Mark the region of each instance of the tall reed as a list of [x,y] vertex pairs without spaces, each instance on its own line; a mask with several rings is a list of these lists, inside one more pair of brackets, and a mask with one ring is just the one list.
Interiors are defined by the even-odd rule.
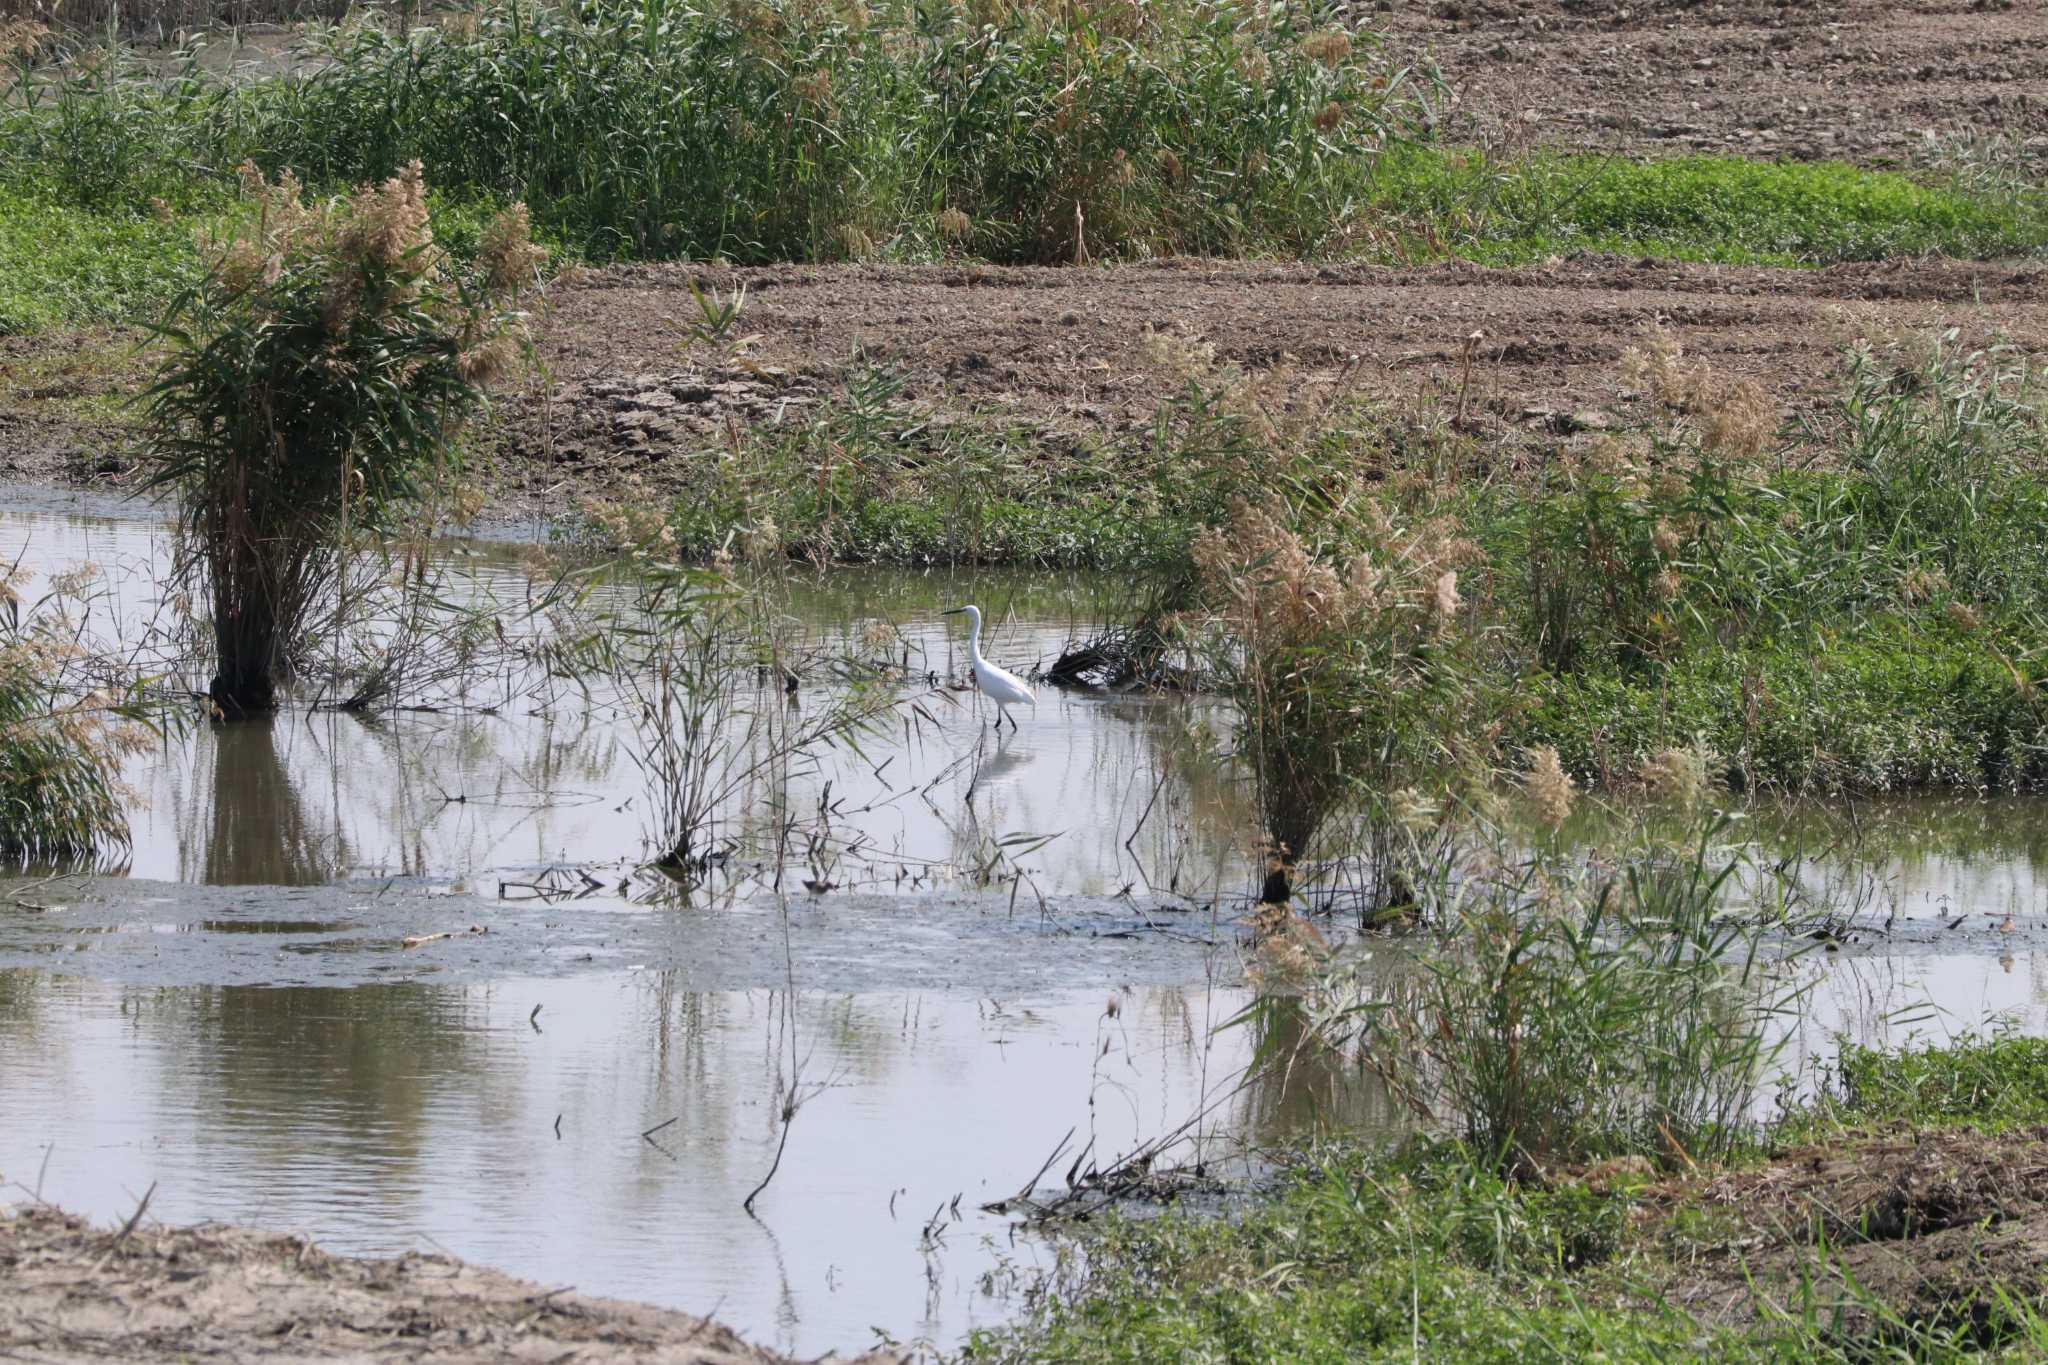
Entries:
[[360,17],[319,33],[294,74],[220,77],[196,60],[167,74],[98,57],[25,82],[21,106],[1,116],[0,160],[96,201],[190,198],[193,167],[255,164],[323,186],[384,177],[415,158],[449,195],[531,202],[542,229],[594,256],[838,259],[970,252],[995,260],[1057,262],[1164,254],[1325,253],[1351,241],[1379,149],[1422,131],[1424,106],[1409,71],[1381,59],[1370,32],[1309,29],[1295,11],[1222,0],[1011,4],[781,0],[601,0],[573,6],[506,0],[405,30]]
[[1421,930],[1398,951],[1401,967],[1368,975],[1335,958],[1320,991],[1318,1036],[1352,1043],[1423,1121],[1445,1127],[1510,1174],[1537,1175],[1568,1163],[1640,1155],[1670,1166],[1727,1154],[1757,1128],[1752,1107],[1806,986],[1768,947],[1796,939],[1790,899],[1768,874],[1748,879],[1746,905],[1735,903],[1742,858],[1721,848],[1727,819],[1709,812],[1696,821],[1686,843],[1635,849],[1604,870],[1554,850],[1516,856],[1503,842],[1469,835],[1418,879]]
[[0,868],[29,862],[62,864],[88,862],[119,854],[130,842],[120,779],[121,762],[149,741],[135,691],[92,681],[63,586],[34,602],[24,602],[21,590],[28,576],[15,566],[0,567]]
[[223,711],[269,710],[314,603],[333,586],[351,534],[380,526],[450,469],[452,437],[493,379],[519,354],[509,302],[537,265],[523,210],[510,210],[493,226],[475,272],[455,272],[434,245],[423,177],[416,165],[349,198],[308,204],[289,174],[273,184],[248,170],[251,222],[217,249],[205,282],[178,302],[158,329],[169,353],[148,395],[147,486],[177,495],[184,543],[180,571],[202,577],[211,600],[217,669],[210,692]]
[[[1477,551],[1453,519],[1420,512],[1360,491],[1303,488],[1293,505],[1277,498],[1262,506],[1239,500],[1223,523],[1199,535],[1192,548],[1202,612],[1192,613],[1214,669],[1239,707],[1238,752],[1253,776],[1267,835],[1283,862],[1306,857],[1324,821],[1347,800],[1375,808],[1397,788],[1411,782],[1434,783],[1465,768],[1494,697],[1475,660],[1476,635],[1459,590],[1459,570]],[[1398,877],[1385,879],[1381,892],[1400,898]]]

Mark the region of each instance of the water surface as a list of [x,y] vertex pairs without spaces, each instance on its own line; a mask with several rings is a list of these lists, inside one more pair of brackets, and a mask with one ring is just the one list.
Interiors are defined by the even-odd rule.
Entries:
[[[783,783],[748,789],[733,824],[836,800],[829,853],[739,896],[650,894],[646,794],[634,729],[618,707],[498,679],[374,718],[297,706],[264,723],[194,724],[131,765],[133,849],[99,879],[0,878],[0,1178],[102,1219],[125,1218],[146,1189],[165,1220],[223,1219],[309,1233],[336,1251],[385,1254],[434,1245],[542,1282],[704,1312],[799,1355],[866,1346],[873,1332],[952,1347],[970,1327],[1007,1318],[1048,1247],[981,1203],[1016,1192],[1062,1141],[1103,1160],[1192,1122],[1178,1158],[1212,1164],[1319,1125],[1390,1134],[1409,1121],[1355,1065],[1325,1061],[1239,1086],[1258,1033],[1219,1026],[1246,1006],[1240,897],[1252,882],[1255,823],[1220,751],[1229,716],[1203,700],[1041,693],[1018,733],[994,736],[976,696],[943,686],[965,672],[964,634],[939,610],[972,599],[990,613],[993,657],[1022,672],[1129,606],[1116,578],[932,570],[795,575],[781,589],[794,632],[817,649],[886,651],[928,719],[893,725]],[[1759,805],[1722,838],[1796,863],[1807,896],[1853,920],[1837,952],[1815,950],[1788,969],[1815,986],[1787,1052],[1789,1094],[1811,1093],[1843,1038],[1874,1044],[1996,1026],[2048,1032],[2048,805],[2030,799]],[[49,576],[90,560],[102,569],[81,627],[104,647],[176,653],[163,530],[127,508],[23,496],[0,513],[0,557]],[[517,545],[448,546],[451,584],[514,602],[529,590]],[[1598,849],[1681,828],[1680,816],[1588,800],[1565,837]],[[748,1218],[740,1205],[772,1165],[790,1097],[799,1101],[779,1170]],[[819,706],[827,681],[800,679],[796,705]]]

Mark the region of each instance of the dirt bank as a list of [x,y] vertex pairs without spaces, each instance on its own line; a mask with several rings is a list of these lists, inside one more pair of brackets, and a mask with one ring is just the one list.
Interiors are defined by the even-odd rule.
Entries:
[[[334,1257],[299,1237],[224,1227],[163,1228],[144,1221],[132,1229],[99,1228],[54,1208],[31,1206],[0,1215],[0,1358],[32,1362],[188,1359],[231,1361],[430,1361],[440,1365],[509,1361],[662,1362],[674,1365],[767,1365],[787,1359],[749,1344],[716,1322],[678,1312],[585,1296],[566,1286],[541,1286],[441,1255],[413,1254],[387,1260]],[[872,1365],[901,1357],[871,1353],[857,1358]]]
[[1439,120],[1445,136],[1515,149],[1535,145],[1651,156],[1701,152],[1891,164],[1937,162],[1973,142],[2003,139],[1996,161],[2038,167],[2048,152],[2048,9],[2010,0],[1820,3],[1740,0],[1383,0],[1360,17],[1387,33],[1391,51],[1411,63],[1435,62],[1452,90]]
[[2001,1293],[2022,1295],[2038,1311],[2048,1260],[2048,1127],[1993,1137],[1960,1130],[1839,1139],[1784,1154],[1766,1165],[1673,1187],[1647,1209],[1682,1269],[1664,1287],[1668,1301],[1710,1322],[1749,1323],[1775,1305],[1829,1323],[1851,1340],[1876,1336],[1899,1324],[1982,1333],[1997,1329]]
[[1979,342],[1997,335],[2033,348],[2048,344],[2048,270],[2035,266],[1909,260],[1800,272],[1588,257],[1533,269],[1321,267],[1185,261],[1099,270],[861,266],[764,268],[711,274],[720,287],[747,286],[743,331],[756,337],[745,365],[714,366],[682,345],[682,322],[695,314],[684,267],[628,267],[586,276],[555,291],[542,345],[551,381],[543,394],[515,402],[506,487],[532,497],[638,477],[656,488],[728,439],[731,424],[800,421],[807,406],[841,391],[847,374],[874,365],[903,378],[905,400],[976,408],[1032,429],[1101,434],[1143,425],[1182,379],[1145,339],[1148,328],[1213,351],[1221,365],[1298,384],[1323,381],[1401,401],[1455,404],[1466,338],[1478,332],[1468,405],[1475,424],[1499,437],[1554,428],[1560,414],[1627,407],[1618,362],[1647,328],[1662,327],[1722,372],[1752,376],[1793,404],[1828,388],[1849,340],[1953,325]]
[[[745,426],[798,422],[811,405],[843,394],[847,376],[875,366],[903,380],[900,401],[989,413],[1039,436],[1108,434],[1145,424],[1182,377],[1145,339],[1148,328],[1212,351],[1218,364],[1290,384],[1325,382],[1403,402],[1453,406],[1464,383],[1463,346],[1476,331],[1467,424],[1497,439],[1545,434],[1576,412],[1629,410],[1618,362],[1647,329],[1660,326],[1721,372],[1752,376],[1794,407],[1831,387],[1844,345],[1856,339],[1955,326],[1973,344],[1998,339],[2048,349],[2048,267],[1902,260],[1802,272],[1590,257],[1528,269],[1324,267],[1181,260],[1100,270],[850,265],[699,272],[721,288],[748,287],[741,331],[753,337],[741,361],[718,361],[682,343],[693,304],[687,266],[638,266],[583,273],[552,288],[539,336],[546,377],[503,399],[495,488],[508,512],[564,511],[580,492],[617,493],[636,477],[650,491],[682,485],[689,462],[712,457]],[[145,361],[125,337],[16,340],[0,351],[0,480],[122,483],[128,476],[115,400],[140,385]]]

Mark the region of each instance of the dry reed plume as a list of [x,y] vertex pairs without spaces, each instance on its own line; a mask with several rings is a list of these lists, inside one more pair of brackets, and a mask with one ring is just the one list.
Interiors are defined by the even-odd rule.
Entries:
[[183,499],[184,571],[202,574],[211,591],[219,670],[211,691],[228,711],[268,710],[316,600],[335,586],[352,533],[385,527],[399,511],[453,485],[452,439],[488,384],[511,367],[521,353],[520,316],[510,309],[541,261],[523,207],[508,209],[487,228],[473,273],[458,271],[435,243],[421,166],[414,161],[396,175],[344,198],[309,203],[288,171],[273,183],[245,164],[242,185],[254,212],[226,241],[208,244],[213,266],[202,286],[178,305],[163,329],[171,354],[150,393],[151,486],[174,488]]
[[1622,361],[1623,378],[1643,389],[1661,406],[1688,419],[1696,432],[1703,452],[1740,464],[1756,460],[1772,446],[1782,420],[1782,409],[1754,379],[1723,376],[1706,364],[1686,360],[1678,339],[1660,328],[1647,333],[1641,345],[1628,349]]
[[1251,761],[1267,832],[1285,860],[1302,857],[1326,815],[1353,789],[1384,794],[1410,768],[1446,757],[1438,711],[1471,704],[1478,691],[1464,686],[1458,672],[1460,630],[1466,610],[1458,589],[1458,566],[1477,558],[1478,549],[1449,517],[1409,518],[1372,496],[1343,500],[1321,521],[1327,541],[1291,523],[1295,514],[1278,502],[1232,501],[1225,522],[1198,535],[1190,552],[1209,626],[1244,713],[1240,749]]
[[1553,746],[1545,745],[1531,751],[1529,765],[1524,778],[1525,789],[1541,820],[1553,830],[1559,829],[1572,813],[1576,790],[1573,780],[1564,770],[1558,750]]

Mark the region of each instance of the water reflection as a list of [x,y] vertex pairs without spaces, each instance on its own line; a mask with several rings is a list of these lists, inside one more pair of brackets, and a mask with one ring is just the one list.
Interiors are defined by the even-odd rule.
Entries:
[[288,718],[262,717],[213,726],[210,743],[194,744],[189,788],[173,787],[169,795],[179,811],[181,834],[177,842],[180,879],[218,885],[312,885],[328,883],[352,863],[344,830],[336,822],[315,826],[278,751],[276,731]]
[[[395,712],[373,723],[331,713],[292,712],[268,726],[198,728],[164,754],[138,759],[127,778],[144,796],[134,813],[133,874],[191,881],[296,884],[347,877],[413,877],[466,883],[484,891],[558,864],[621,862],[645,856],[646,794],[625,716],[560,689],[494,711]],[[1249,887],[1256,828],[1237,776],[1215,759],[1230,718],[1217,706],[1166,698],[1078,696],[1045,689],[1021,731],[993,736],[977,693],[943,692],[926,703],[938,725],[909,723],[799,775],[742,793],[733,818],[740,827],[771,828],[780,813],[809,813],[826,790],[846,812],[833,837],[862,848],[869,878],[893,886],[895,869],[936,865],[1026,872],[1024,886],[1048,895],[1133,890],[1201,895]],[[1768,801],[1749,810],[1738,833],[1773,860],[1804,854],[1812,894],[1911,917],[1970,912],[2029,915],[2048,907],[2048,803],[2026,799],[1916,799],[1835,803]],[[852,570],[791,578],[782,588],[789,629],[810,644],[905,662],[917,676],[963,677],[966,639],[937,613],[970,598],[987,611],[987,652],[1018,670],[1053,656],[1068,639],[1130,610],[1131,583],[1106,575]],[[44,573],[91,558],[105,566],[109,594],[90,629],[125,639],[153,616],[167,541],[150,523],[45,511],[0,512],[0,552]],[[1682,816],[1619,802],[1586,801],[1563,835],[1587,848],[1618,848],[1645,833],[1679,833]],[[526,569],[513,547],[450,546],[446,563],[464,592],[523,599]]]
[[[1249,1038],[1211,1028],[1244,1005],[1243,992],[1171,989],[1080,995],[1018,1001],[935,992],[791,997],[780,991],[691,993],[662,975],[445,988],[126,988],[18,971],[0,974],[0,1093],[37,1097],[0,1110],[0,1173],[31,1176],[53,1143],[45,1194],[97,1217],[121,1215],[155,1181],[153,1211],[170,1220],[221,1218],[306,1230],[338,1250],[390,1254],[426,1241],[536,1279],[706,1311],[801,1355],[868,1342],[871,1326],[945,1342],[1014,1308],[979,1287],[1002,1255],[1032,1263],[1041,1249],[977,1206],[1014,1190],[1071,1129],[1104,1160],[1211,1108],[1207,1154],[1293,1132],[1312,1115],[1368,1122],[1373,1107],[1331,1110],[1322,1080],[1303,1076],[1233,1097]],[[767,1170],[780,1134],[782,1099],[795,1085],[803,1096],[780,1169],[748,1222],[739,1203]],[[962,1217],[928,1245],[922,1228],[958,1195]]]
[[[490,884],[555,864],[635,860],[647,854],[646,782],[632,755],[632,725],[606,699],[559,688],[494,696],[495,710],[398,711],[372,723],[329,712],[291,711],[268,726],[196,727],[164,753],[139,759],[125,776],[140,791],[129,870],[136,876],[233,884],[401,876]],[[928,703],[937,725],[904,723],[769,790],[757,784],[734,801],[734,824],[771,828],[779,811],[809,813],[826,790],[850,816],[834,834],[863,847],[871,862],[982,864],[992,846],[1018,835],[1053,836],[1028,862],[1032,883],[1047,892],[1108,892],[1127,886],[1191,889],[1237,882],[1244,818],[1234,782],[1197,757],[1212,708],[1173,700],[1087,698],[1045,690],[1021,732],[992,739],[977,693],[944,691]],[[908,660],[920,693],[926,676],[964,677],[967,644],[938,611],[972,596],[988,611],[988,653],[1023,670],[1128,608],[1129,583],[1104,575],[842,571],[790,579],[781,590],[789,630],[810,646]],[[0,548],[42,574],[94,557],[121,588],[95,609],[94,638],[127,642],[157,609],[148,589],[169,547],[147,524],[56,513],[0,513]],[[450,547],[448,594],[518,602],[526,595],[525,565],[511,547]],[[1176,787],[1162,802],[1156,775],[1171,769]],[[802,704],[823,702],[815,679],[805,681]]]

